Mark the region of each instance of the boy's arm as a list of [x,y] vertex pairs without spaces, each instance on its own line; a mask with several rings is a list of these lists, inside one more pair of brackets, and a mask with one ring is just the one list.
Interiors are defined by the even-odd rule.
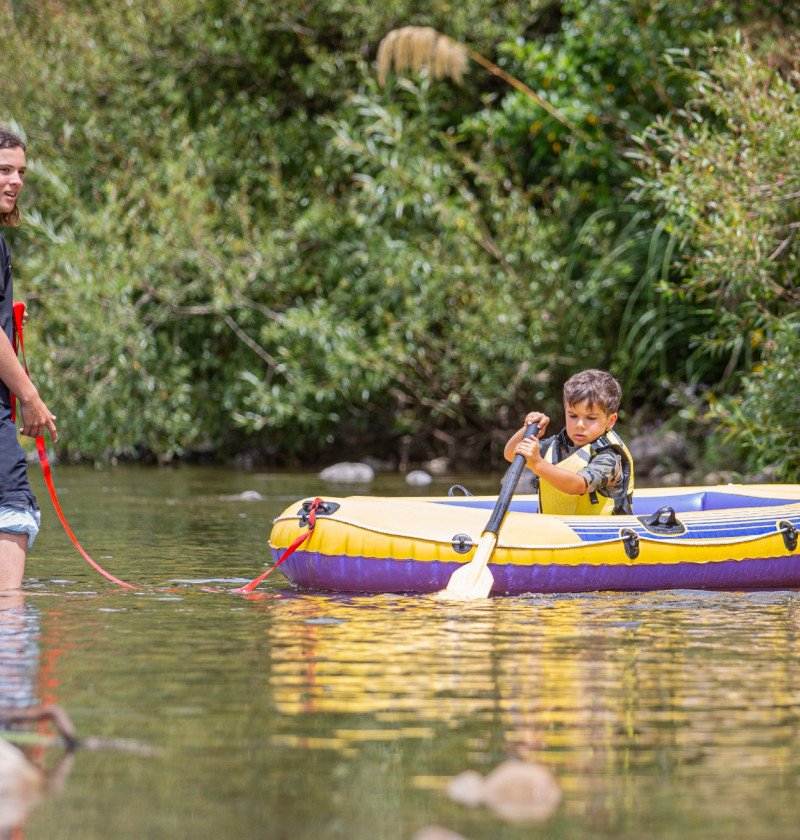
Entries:
[[19,401],[20,412],[23,425],[20,431],[23,435],[38,437],[46,428],[49,432],[54,443],[58,439],[54,422],[55,418],[41,399],[36,388],[20,363],[7,336],[0,330],[0,378]]
[[[524,441],[518,445],[517,451],[525,456],[527,466],[539,477],[563,493],[571,495],[581,495],[588,492],[588,484],[585,478],[579,473],[573,473],[550,463],[540,456],[539,441]],[[533,447],[525,445],[533,442]]]
[[621,466],[621,456],[610,448],[597,453],[587,465],[576,474],[584,477],[587,483],[587,492],[607,490],[613,491],[616,484],[622,477]]

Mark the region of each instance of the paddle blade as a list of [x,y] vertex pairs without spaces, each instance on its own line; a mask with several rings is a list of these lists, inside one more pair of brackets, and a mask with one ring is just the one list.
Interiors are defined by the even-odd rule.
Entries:
[[492,556],[497,540],[497,535],[491,532],[485,532],[482,536],[472,560],[453,573],[446,588],[435,595],[438,600],[470,600],[487,598],[494,583],[494,578],[488,567],[488,563]]

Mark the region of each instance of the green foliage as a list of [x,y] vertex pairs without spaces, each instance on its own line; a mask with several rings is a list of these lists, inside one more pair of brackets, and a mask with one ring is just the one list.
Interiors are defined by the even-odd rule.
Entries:
[[[16,48],[0,57],[5,88],[0,119],[28,135],[30,172],[23,197],[24,225],[6,233],[13,247],[18,288],[31,307],[29,356],[41,392],[59,417],[63,450],[69,457],[183,457],[210,445],[223,454],[250,448],[275,461],[312,460],[341,449],[342,439],[372,440],[382,456],[403,437],[415,458],[457,452],[460,462],[493,457],[506,428],[534,406],[558,412],[562,379],[584,365],[611,367],[624,380],[628,412],[659,406],[681,381],[717,386],[738,364],[745,395],[756,368],[778,370],[791,350],[786,323],[795,265],[793,185],[778,166],[795,154],[797,112],[793,81],[773,79],[751,53],[740,66],[735,51],[699,52],[701,32],[762,21],[773,4],[654,0],[428,3],[395,0],[367,7],[348,2],[257,4],[237,0],[131,3],[121,0],[18,0],[9,6],[8,36]],[[402,25],[432,26],[502,66],[567,115],[567,125],[473,61],[462,86],[417,75],[378,87],[372,61],[381,37]],[[646,137],[638,196],[630,195],[635,134]],[[760,36],[775,47],[792,16],[788,11]],[[769,123],[771,163],[756,146],[758,124]],[[755,106],[749,115],[736,104],[742,95]]]
[[722,402],[709,415],[737,440],[746,441],[750,464],[775,462],[783,477],[798,473],[800,458],[785,442],[795,439],[800,422],[800,402],[791,398],[792,372],[798,365],[796,313],[800,304],[797,277],[800,249],[795,235],[800,219],[797,202],[800,131],[799,75],[792,70],[784,76],[757,57],[744,41],[737,39],[722,47],[714,47],[707,69],[687,66],[683,53],[677,56],[674,64],[692,84],[694,96],[681,113],[652,127],[643,140],[648,169],[643,191],[662,204],[666,226],[683,242],[682,277],[668,293],[709,311],[709,317],[694,339],[702,352],[721,359],[727,367],[717,390]]
[[709,417],[718,423],[714,444],[730,447],[752,471],[768,467],[773,478],[796,482],[800,469],[800,456],[796,442],[800,436],[800,411],[797,398],[800,386],[800,320],[788,318],[776,325],[770,336],[764,362],[754,366],[753,370],[743,379],[740,393],[725,397],[713,407]]
[[667,49],[690,49],[702,43],[703,32],[732,23],[745,10],[731,11],[729,2],[698,0],[677,3],[607,0],[566,0],[558,5],[557,25],[542,38],[509,40],[501,46],[501,63],[511,73],[527,80],[540,94],[566,114],[581,129],[583,136],[577,135],[520,94],[504,98],[502,109],[484,111],[481,116],[498,141],[514,149],[525,178],[548,189],[567,184],[572,192],[584,192],[586,205],[620,204],[619,192],[633,172],[625,153],[633,135],[645,128],[656,114],[668,112],[683,103],[686,84],[661,59]]

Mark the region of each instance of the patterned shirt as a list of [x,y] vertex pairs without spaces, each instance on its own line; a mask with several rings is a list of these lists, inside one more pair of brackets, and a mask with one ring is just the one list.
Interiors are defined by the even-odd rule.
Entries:
[[[612,496],[614,487],[621,477],[621,468],[622,460],[620,455],[612,449],[606,449],[597,453],[586,466],[576,474],[585,479],[586,484],[585,493],[596,491],[605,496]],[[573,447],[570,453],[579,447]]]
[[[622,457],[612,449],[608,448],[596,453],[588,464],[576,473],[583,478],[586,485],[584,493],[598,492],[602,496],[614,497],[615,487],[622,477]],[[554,460],[555,464],[564,460],[581,447],[575,445],[567,435],[565,428],[557,435],[542,440],[540,446],[542,453],[552,446],[555,447]]]

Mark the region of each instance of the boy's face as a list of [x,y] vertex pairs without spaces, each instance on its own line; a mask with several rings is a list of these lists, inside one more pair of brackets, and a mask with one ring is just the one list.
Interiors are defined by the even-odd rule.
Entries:
[[0,149],[0,213],[5,214],[12,212],[23,183],[23,179],[26,169],[26,158],[24,150],[18,147]]
[[565,405],[567,434],[576,445],[583,446],[594,441],[614,426],[617,418],[617,413],[608,414],[598,406],[588,403],[587,399],[572,405]]

